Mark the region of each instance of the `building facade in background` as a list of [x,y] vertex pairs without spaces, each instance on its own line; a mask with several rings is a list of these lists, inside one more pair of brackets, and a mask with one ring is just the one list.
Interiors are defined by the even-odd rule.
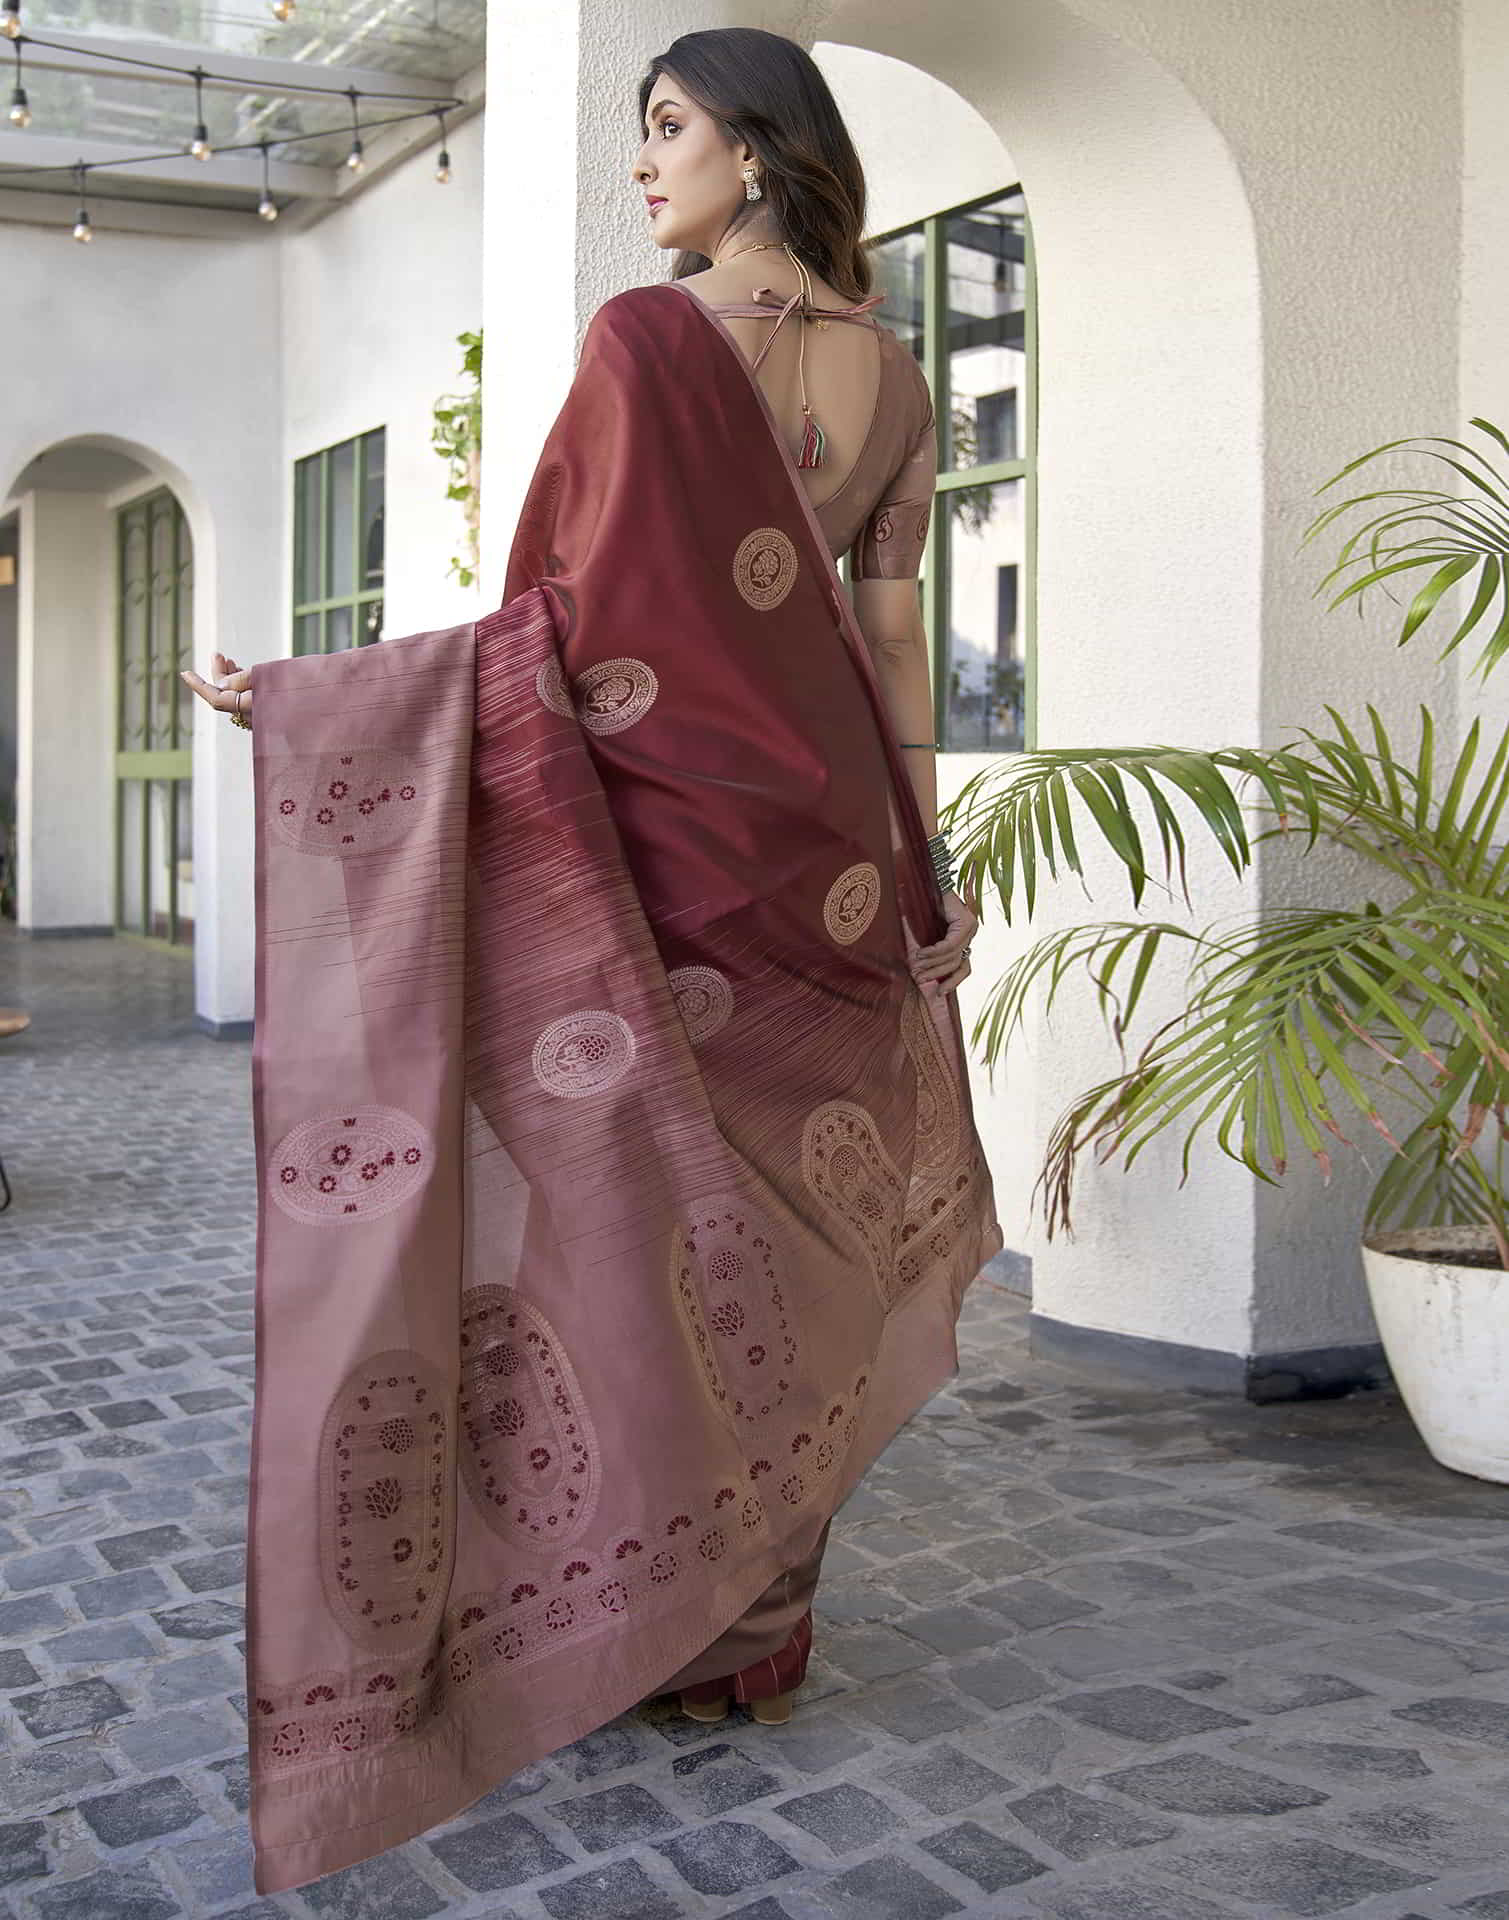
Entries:
[[[1386,439],[1461,432],[1470,414],[1509,420],[1498,221],[1509,146],[1497,106],[1509,77],[1509,17],[1495,0],[1362,0],[1342,11],[1289,0],[1233,12],[1195,0],[953,0],[943,9],[893,9],[879,0],[706,4],[444,0],[397,15],[351,0],[273,26],[148,5],[98,15],[28,0],[26,32],[74,49],[23,46],[33,124],[0,132],[1,304],[17,367],[0,424],[0,802],[13,795],[11,911],[30,936],[91,929],[183,948],[206,1032],[245,1034],[252,1009],[250,770],[245,737],[177,694],[177,662],[324,650],[451,624],[497,605],[515,515],[598,304],[666,272],[630,173],[642,63],[688,28],[754,23],[804,38],[828,76],[866,163],[883,319],[919,354],[939,417],[939,488],[920,588],[933,657],[941,801],[1040,746],[1275,742],[1322,711],[1373,699],[1393,722],[1428,697],[1444,739],[1501,696],[1465,688],[1465,667],[1387,645],[1388,609],[1328,617],[1314,590],[1329,557],[1299,550],[1321,481]],[[1115,1057],[1090,1009],[1081,1020],[1032,1025],[1003,1069],[976,1068],[975,1097],[1009,1243],[1031,1254],[1037,1318],[1168,1378],[1198,1375],[1212,1356],[1285,1356],[1300,1378],[1374,1339],[1354,1253],[1363,1179],[1259,1190],[1240,1167],[1204,1159],[1180,1188],[1177,1142],[1147,1152],[1134,1172],[1086,1171],[1075,1242],[1042,1243],[1027,1202],[1055,1118]],[[479,581],[464,587],[451,563],[466,535],[434,437],[436,401],[457,389],[463,334],[485,331]],[[1130,911],[1121,880],[1091,866],[1086,882],[1047,886],[1030,932],[989,906],[961,1003],[968,1034],[1007,963],[1037,933]],[[152,27],[167,55],[226,71],[203,95],[212,160],[192,160],[193,87],[127,85],[103,56]],[[1198,922],[1282,899],[1293,878],[1267,852],[1240,883],[1200,848],[1190,870]],[[76,244],[74,158],[118,158],[139,139],[171,162],[88,174],[93,242]],[[349,168],[353,116],[364,121],[362,171]],[[365,124],[405,89],[389,126]]]

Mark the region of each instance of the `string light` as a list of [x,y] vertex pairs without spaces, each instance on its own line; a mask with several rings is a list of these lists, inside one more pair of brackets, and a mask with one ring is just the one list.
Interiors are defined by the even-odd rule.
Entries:
[[361,174],[365,165],[362,142],[360,136],[359,102],[360,96],[358,89],[351,87],[346,90],[350,100],[353,126],[352,145],[345,162],[346,167],[354,174]]
[[[352,143],[344,165],[354,174],[361,174],[365,165],[361,128],[404,124],[428,114],[436,118],[442,139],[435,172],[437,183],[448,183],[451,173],[445,114],[465,104],[453,99],[443,108],[427,105],[365,122],[361,118],[362,89],[297,83],[274,90],[280,94],[346,95],[352,112]],[[41,166],[0,166],[0,184],[21,175],[69,172],[76,176],[80,200],[72,236],[83,244],[95,237],[87,206],[87,171],[177,159],[184,148],[164,152],[122,155],[120,159]],[[203,109],[204,82],[229,79],[198,66],[187,68],[138,56],[100,52],[95,57],[99,60],[194,80],[197,116],[194,139],[187,151],[199,161],[214,157]],[[68,53],[74,48],[21,31],[21,0],[0,0],[0,31],[15,43],[16,75],[9,111],[11,125],[25,129],[32,119],[23,78],[22,43]],[[263,161],[262,189],[256,212],[265,221],[277,220],[280,211],[271,193],[268,140],[264,139],[228,143],[217,150],[225,154],[260,148]],[[329,139],[329,129],[284,135],[270,144],[291,147],[302,141]],[[376,100],[413,101],[419,96],[394,89],[370,91],[364,96]],[[297,0],[275,0],[275,7],[285,4],[290,17]]]
[[286,22],[292,18],[296,11],[295,0],[274,0],[271,9],[274,16],[281,22]]
[[192,71],[196,95],[196,126],[194,138],[188,150],[196,160],[207,161],[212,157],[213,149],[210,143],[203,108],[203,82],[207,76],[204,68],[196,66]]
[[262,140],[261,145],[263,178],[262,191],[257,210],[260,218],[267,222],[275,221],[278,217],[279,211],[271,196],[268,151],[268,141]]
[[22,130],[30,125],[31,117],[26,90],[23,81],[21,40],[17,39],[14,44],[16,69],[16,77],[11,97],[9,116],[11,124]]
[[80,201],[73,230],[73,237],[75,241],[88,244],[94,236],[85,200],[87,180],[87,167],[82,161],[77,164],[78,188]]

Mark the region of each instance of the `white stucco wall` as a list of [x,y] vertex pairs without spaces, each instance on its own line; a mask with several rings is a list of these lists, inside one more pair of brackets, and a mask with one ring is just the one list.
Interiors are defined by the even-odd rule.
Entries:
[[[482,124],[480,116],[453,130],[449,142],[453,176],[445,186],[434,181],[435,152],[420,153],[336,214],[283,241],[280,323],[284,354],[282,469],[286,503],[280,534],[283,607],[292,606],[292,491],[295,460],[380,425],[386,428],[385,635],[390,638],[471,618],[484,610],[477,588],[464,589],[447,569],[451,555],[465,555],[462,506],[446,497],[447,467],[430,443],[435,399],[461,389],[459,334],[482,326]],[[528,251],[522,247],[515,263],[519,298],[527,301]],[[494,338],[497,352],[509,353],[511,327],[502,313]]]
[[[0,418],[0,494],[7,493],[37,454],[78,439],[132,456],[160,483],[173,486],[188,516],[195,552],[195,656],[202,669],[217,646],[247,663],[276,653],[284,626],[270,554],[277,553],[282,514],[279,430],[281,400],[276,246],[264,244],[260,231],[242,241],[99,230],[92,246],[78,246],[64,229],[7,225],[4,238],[6,319],[12,339],[25,342],[26,378],[11,382]],[[196,871],[199,877],[195,967],[199,1009],[214,1019],[244,1018],[251,1001],[249,934],[251,899],[250,770],[244,741],[205,709],[197,716],[194,749]],[[108,737],[83,772],[92,792],[109,789]],[[23,868],[51,863],[50,838],[20,852]]]
[[[62,230],[6,227],[6,315],[26,346],[27,380],[13,383],[0,424],[0,500],[38,453],[77,440],[127,453],[178,494],[189,520],[195,549],[195,662],[204,673],[216,648],[246,665],[287,652],[291,643],[292,483],[295,458],[376,424],[387,426],[387,634],[450,624],[480,609],[476,595],[445,574],[464,532],[459,505],[446,499],[446,466],[429,445],[433,400],[460,385],[457,333],[480,324],[481,126],[472,120],[451,132],[452,182],[434,182],[434,151],[423,151],[333,216],[302,234],[253,226],[233,239],[100,232],[87,249]],[[251,762],[245,737],[200,706],[194,740],[197,1011],[213,1022],[243,1022],[253,1011]],[[23,839],[21,924],[109,924],[110,888],[88,863],[65,870],[56,858],[61,823]],[[91,817],[106,821],[99,857],[107,862],[113,835],[109,729],[81,760],[79,775]],[[113,685],[112,603],[106,590],[87,671]],[[51,593],[37,606],[41,632],[80,631]],[[72,642],[49,666],[76,672]],[[101,495],[71,496],[100,508]]]

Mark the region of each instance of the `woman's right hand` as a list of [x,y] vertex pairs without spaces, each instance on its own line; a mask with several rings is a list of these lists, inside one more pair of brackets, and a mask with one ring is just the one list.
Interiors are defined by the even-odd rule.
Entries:
[[239,669],[233,659],[217,651],[211,656],[212,680],[207,680],[191,669],[183,670],[181,676],[195,693],[218,711],[230,713],[239,711],[246,720],[251,721],[254,697],[250,690],[250,670]]

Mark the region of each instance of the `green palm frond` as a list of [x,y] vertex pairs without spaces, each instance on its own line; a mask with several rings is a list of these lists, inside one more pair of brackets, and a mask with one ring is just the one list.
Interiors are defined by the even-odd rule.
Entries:
[[[1481,727],[1473,725],[1454,759],[1442,761],[1427,708],[1407,753],[1397,749],[1379,711],[1369,705],[1361,731],[1329,707],[1330,733],[1304,729],[1298,742],[1272,751],[1147,749],[1033,754],[1009,769],[986,768],[953,803],[967,836],[960,857],[961,886],[992,886],[1007,916],[1019,888],[1032,910],[1037,860],[1083,875],[1076,824],[1091,824],[1125,867],[1135,905],[1157,873],[1183,881],[1184,812],[1210,829],[1236,872],[1264,839],[1303,832],[1306,849],[1320,837],[1361,855],[1399,899],[1392,905],[1264,910],[1224,932],[1144,919],[1075,927],[1039,939],[992,988],[970,1035],[992,1068],[1038,992],[1049,1015],[1069,984],[1086,978],[1120,1047],[1160,957],[1181,950],[1188,960],[1182,1007],[1119,1072],[1086,1092],[1057,1122],[1034,1194],[1045,1193],[1047,1230],[1070,1229],[1074,1172],[1084,1151],[1131,1166],[1155,1134],[1182,1126],[1184,1175],[1201,1132],[1267,1183],[1282,1175],[1298,1143],[1330,1178],[1332,1142],[1358,1146],[1343,1128],[1361,1119],[1395,1154],[1375,1188],[1369,1218],[1488,1220],[1509,1243],[1503,1188],[1471,1150],[1491,1116],[1502,1138],[1509,1101],[1509,904],[1504,883],[1508,853],[1493,842],[1509,798],[1509,731],[1479,768]],[[1158,833],[1159,858],[1150,859],[1132,795],[1144,797]],[[1411,1115],[1411,1132],[1397,1140],[1384,1112],[1395,1104]],[[1463,1127],[1454,1117],[1465,1100],[1478,1128],[1461,1151]],[[1249,810],[1270,824],[1248,829]]]
[[[1454,757],[1443,756],[1427,706],[1406,753],[1372,705],[1360,730],[1327,705],[1328,729],[1305,729],[1280,748],[1063,749],[998,760],[975,774],[939,817],[959,837],[958,888],[979,904],[992,890],[1007,921],[1019,901],[1030,918],[1045,877],[1074,874],[1084,888],[1086,834],[1122,864],[1135,910],[1152,887],[1189,904],[1187,826],[1196,824],[1240,876],[1263,841],[1286,838],[1307,852],[1321,839],[1358,857],[1392,901],[1264,911],[1222,933],[1144,919],[1070,928],[1040,939],[994,986],[972,1030],[991,1070],[1037,994],[1049,1014],[1070,983],[1087,979],[1122,1056],[1122,1068],[1074,1101],[1055,1126],[1033,1197],[1045,1191],[1048,1232],[1070,1230],[1073,1181],[1082,1152],[1130,1164],[1158,1133],[1182,1127],[1184,1175],[1202,1133],[1268,1183],[1282,1176],[1297,1143],[1330,1176],[1332,1142],[1356,1147],[1338,1116],[1384,1141],[1389,1153],[1369,1199],[1368,1225],[1487,1222],[1509,1268],[1509,1219],[1504,1160],[1509,1141],[1509,844],[1501,834],[1509,798],[1509,729],[1488,746],[1475,719]],[[1405,447],[1427,452],[1468,484],[1462,496],[1431,489],[1378,489],[1328,505],[1304,531],[1303,547],[1353,509],[1387,503],[1352,532],[1315,592],[1335,590],[1331,609],[1423,571],[1397,634],[1402,647],[1421,631],[1453,588],[1477,574],[1470,604],[1440,653],[1443,660],[1488,623],[1474,671],[1484,678],[1509,649],[1509,485],[1479,450],[1457,439],[1395,439],[1350,462],[1315,491],[1324,493],[1368,462]],[[1181,1008],[1127,1062],[1124,1040],[1160,960],[1178,952],[1188,961]],[[1509,438],[1486,418],[1470,422],[1507,454]],[[1386,1113],[1409,1116],[1398,1139]]]
[[[1321,494],[1368,461],[1402,447],[1417,446],[1464,477],[1480,496],[1462,498],[1436,490],[1388,489],[1355,496],[1324,509],[1304,532],[1302,547],[1324,531],[1349,509],[1378,500],[1403,501],[1364,523],[1344,543],[1338,561],[1315,588],[1317,596],[1354,565],[1362,569],[1328,604],[1332,608],[1360,595],[1396,575],[1422,568],[1434,569],[1411,601],[1397,639],[1402,647],[1432,615],[1443,594],[1476,568],[1480,576],[1472,604],[1438,657],[1445,659],[1475,630],[1498,597],[1504,603],[1473,670],[1485,677],[1509,649],[1509,486],[1475,447],[1445,436],[1393,440],[1354,460],[1315,491]],[[1509,453],[1509,439],[1491,421],[1475,416],[1469,422]],[[1427,451],[1431,443],[1457,448],[1486,470],[1482,472],[1447,455]],[[1416,524],[1443,530],[1391,545],[1392,535]],[[1368,534],[1366,558],[1357,549]]]

